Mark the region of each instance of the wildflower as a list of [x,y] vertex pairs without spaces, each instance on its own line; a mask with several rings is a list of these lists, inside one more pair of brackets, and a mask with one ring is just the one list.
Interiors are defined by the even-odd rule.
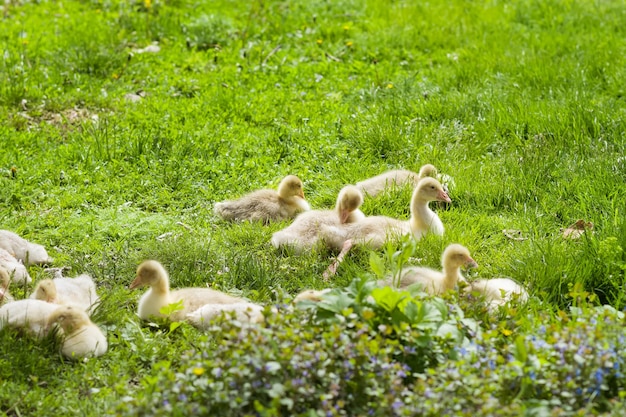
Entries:
[[386,86],[387,89],[391,89],[395,87],[394,86],[392,83],[388,83]]
[[347,43],[346,41],[346,45],[347,47],[351,47],[353,46],[353,42],[352,41],[348,41]]
[[321,45],[323,41],[322,39],[317,39],[316,43],[319,45]]
[[350,29],[350,26],[348,25],[344,25],[343,27],[343,31],[344,30],[346,31]]
[[144,0],[144,6],[147,8],[145,9],[150,9],[152,5],[152,0]]

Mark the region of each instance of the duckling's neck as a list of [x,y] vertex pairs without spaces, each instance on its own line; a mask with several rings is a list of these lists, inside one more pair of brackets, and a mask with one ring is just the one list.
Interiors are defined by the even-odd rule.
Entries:
[[450,290],[454,289],[457,284],[459,280],[465,280],[462,276],[460,271],[460,267],[456,266],[444,265],[442,272],[444,276],[443,283],[444,290]]
[[[436,229],[438,217],[435,212],[434,212],[429,208],[428,201],[419,199],[416,199],[411,206],[411,216],[410,223],[413,234],[418,238],[424,235],[432,229],[434,225]],[[438,234],[438,230],[432,230],[434,233]]]
[[167,275],[165,274],[166,275],[161,275],[160,279],[156,280],[151,286],[151,289],[153,293],[161,295],[165,295],[169,294],[169,280]]

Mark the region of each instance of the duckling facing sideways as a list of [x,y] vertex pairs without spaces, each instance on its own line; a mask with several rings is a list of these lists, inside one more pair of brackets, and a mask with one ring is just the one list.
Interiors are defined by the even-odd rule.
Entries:
[[59,325],[62,331],[59,333],[62,338],[61,354],[70,359],[81,359],[87,357],[95,357],[102,356],[107,350],[108,346],[106,337],[100,328],[92,322],[87,314],[79,307],[72,305],[65,305],[61,306],[57,306],[48,319],[47,324],[49,328],[55,324]]
[[[364,194],[372,197],[376,196],[386,189],[392,187],[400,187],[406,184],[411,184],[414,188],[421,179],[428,177],[432,177],[437,179],[441,182],[443,178],[450,178],[446,176],[439,175],[435,166],[431,164],[426,164],[421,167],[419,173],[408,170],[398,169],[400,170],[391,170],[368,179],[356,183],[356,185]],[[447,193],[446,184],[441,183]]]
[[[449,290],[453,290],[459,281],[467,282],[460,271],[461,266],[470,267],[477,267],[477,263],[472,258],[468,249],[459,244],[450,244],[444,251],[442,257],[442,271],[435,270],[430,268],[418,266],[408,266],[403,268],[400,272],[400,281],[397,286],[400,288],[405,288],[414,284],[421,284],[425,292],[434,295],[439,295]],[[393,278],[378,282],[383,285],[397,285]]]
[[348,223],[355,223],[364,219],[366,217],[359,209],[363,202],[363,196],[359,189],[351,184],[342,188],[338,194],[334,210],[315,210],[309,211],[299,214],[291,225],[273,234],[271,241],[272,245],[277,248],[284,246],[289,246],[293,247],[296,253],[302,253],[303,251],[312,249],[320,240],[320,229],[322,225],[338,225]]
[[[138,306],[138,314],[141,319],[146,320],[152,317],[167,318],[173,321],[184,321],[189,314],[208,304],[224,304],[245,303],[246,300],[207,288],[186,288],[170,291],[169,284],[169,276],[166,270],[157,260],[147,260],[139,265],[135,279],[128,288],[132,289],[147,285],[151,288],[140,298]],[[174,303],[182,301],[183,308],[166,316],[160,312],[162,308]]]
[[326,226],[322,228],[322,236],[330,246],[341,251],[346,241],[350,241],[354,244],[362,244],[374,249],[380,249],[389,238],[411,233],[416,240],[428,233],[443,235],[444,229],[442,222],[436,213],[429,208],[428,203],[432,201],[440,201],[451,202],[450,198],[436,179],[428,177],[420,180],[412,195],[410,206],[411,216],[409,220],[405,221],[383,216],[369,216],[359,222],[337,226]]
[[32,280],[25,266],[12,255],[7,250],[0,248],[0,266],[7,270],[12,279],[12,281],[19,284],[30,283]]
[[89,275],[84,274],[73,278],[68,278],[62,277],[51,279],[45,279],[39,282],[30,297],[32,299],[39,299],[50,303],[61,304],[72,304],[77,306],[90,313],[100,300],[96,292],[96,287],[92,279]]
[[207,304],[187,315],[189,322],[198,329],[204,330],[209,328],[211,321],[223,314],[228,317],[232,316],[238,321],[242,323],[261,323],[265,320],[263,313],[263,306],[248,302],[240,302],[229,304]]
[[289,175],[282,180],[277,191],[265,189],[255,191],[236,200],[220,202],[214,205],[214,213],[226,220],[239,221],[249,220],[252,221],[262,221],[266,223],[272,221],[277,221],[294,218],[299,212],[310,210],[310,206],[305,200],[302,181],[297,176]]
[[524,303],[528,300],[529,296],[525,288],[513,280],[508,278],[494,278],[492,279],[482,279],[473,281],[464,289],[465,293],[470,294],[476,292],[483,296],[490,310],[494,310],[498,307],[507,303],[512,300],[516,299],[520,302]]
[[39,300],[27,299],[23,299],[8,303],[0,307],[0,330],[6,326],[19,329],[23,329],[28,333],[38,338],[42,338],[46,336],[47,332],[47,321],[50,316],[59,306]]
[[10,302],[15,301],[9,292],[8,288],[10,284],[10,276],[5,268],[0,267],[0,305]]
[[52,260],[43,246],[35,243],[30,242],[13,232],[6,230],[0,230],[0,248],[5,249],[19,260],[28,265],[52,263]]

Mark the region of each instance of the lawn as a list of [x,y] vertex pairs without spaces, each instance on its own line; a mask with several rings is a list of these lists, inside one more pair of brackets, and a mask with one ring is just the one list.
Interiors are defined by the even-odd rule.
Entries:
[[[47,247],[56,267],[71,267],[67,275],[91,274],[103,301],[92,318],[107,334],[110,349],[104,357],[76,363],[63,359],[53,338],[39,342],[11,331],[0,331],[0,410],[8,415],[170,415],[176,398],[181,415],[367,415],[484,415],[585,415],[620,412],[626,390],[624,325],[626,253],[626,6],[620,1],[515,0],[426,2],[358,0],[268,1],[5,1],[0,22],[0,200],[1,227]],[[341,187],[394,168],[417,170],[427,162],[454,179],[449,207],[435,207],[446,229],[444,237],[428,236],[418,242],[392,242],[374,255],[359,247],[348,255],[329,284],[321,276],[337,254],[321,248],[298,256],[271,247],[270,236],[290,223],[229,223],[213,215],[213,204],[260,188],[275,188],[288,173],[302,178],[307,200],[313,208],[331,208]],[[495,315],[451,293],[442,300],[416,296],[421,307],[441,311],[440,324],[462,328],[455,342],[433,336],[418,365],[393,349],[413,349],[420,327],[385,321],[383,303],[367,307],[368,281],[381,266],[390,271],[399,259],[438,268],[443,249],[453,241],[467,246],[480,267],[467,272],[468,278],[511,277],[526,287],[532,297],[527,304],[505,308]],[[141,323],[135,313],[141,290],[128,290],[140,261],[156,258],[169,269],[173,287],[206,286],[286,309],[242,341],[231,324],[203,333],[186,324],[172,328]],[[340,346],[356,346],[348,358],[361,364],[369,351],[398,372],[362,393],[380,369],[363,363],[364,381],[351,383],[345,398],[325,384],[346,357],[332,356],[316,365],[328,371],[305,392],[285,383],[286,378],[301,378],[296,352],[301,337],[302,346],[339,355]],[[363,213],[408,219],[411,189],[404,186],[364,200]],[[295,311],[288,301],[302,289],[336,287],[335,304]],[[242,358],[280,365],[285,375],[270,367],[263,386],[238,388],[227,400],[219,396],[229,382],[238,386],[251,378]],[[563,238],[563,231],[579,219],[594,225],[577,239]],[[214,370],[218,364],[242,370],[224,381]],[[17,299],[29,295],[35,284],[10,288]],[[28,267],[35,282],[50,275],[42,266]]]

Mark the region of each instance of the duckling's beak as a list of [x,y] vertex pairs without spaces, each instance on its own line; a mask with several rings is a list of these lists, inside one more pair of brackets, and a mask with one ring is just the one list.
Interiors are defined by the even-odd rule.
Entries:
[[132,283],[130,284],[128,288],[132,290],[133,289],[141,286],[142,284],[141,280],[139,276],[136,276],[136,277]]
[[442,190],[440,190],[437,195],[437,197],[439,201],[443,201],[449,203],[451,203],[451,200],[446,191]]
[[303,190],[300,190],[299,194],[298,192],[298,196],[302,198],[303,199],[305,199],[305,196]]
[[477,262],[470,257],[466,262],[465,264],[466,268],[477,268],[478,266]]
[[340,211],[340,223],[343,224],[347,221],[350,214],[350,211],[345,209],[341,210]]

